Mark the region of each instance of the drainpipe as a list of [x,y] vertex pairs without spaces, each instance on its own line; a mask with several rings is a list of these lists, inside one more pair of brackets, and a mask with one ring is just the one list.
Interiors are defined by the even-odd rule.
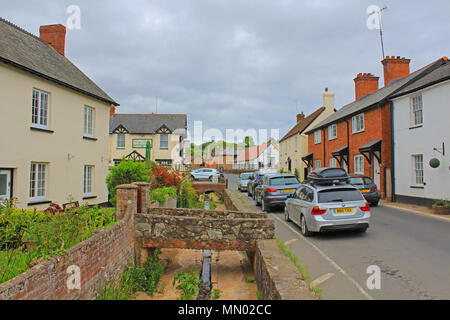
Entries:
[[395,102],[391,101],[390,109],[391,121],[391,178],[392,202],[396,202],[395,195],[395,149],[394,128],[395,130],[394,121],[394,103]]
[[327,167],[326,162],[327,164],[326,159],[326,145],[325,147],[326,137],[325,128],[321,131],[323,131],[323,159],[324,157],[323,167]]

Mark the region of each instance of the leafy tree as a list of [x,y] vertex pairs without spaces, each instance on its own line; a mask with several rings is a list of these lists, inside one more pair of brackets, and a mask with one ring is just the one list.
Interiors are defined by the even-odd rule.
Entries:
[[110,201],[114,206],[116,203],[116,189],[115,189],[118,185],[127,184],[134,182],[145,182],[149,181],[150,170],[146,168],[146,164],[142,162],[137,162],[130,160],[123,160],[120,164],[116,166],[111,169],[109,174],[106,179],[107,186],[111,197]]
[[248,148],[254,146],[255,146],[255,144],[253,138],[249,136],[246,136],[244,139],[244,143],[246,148]]

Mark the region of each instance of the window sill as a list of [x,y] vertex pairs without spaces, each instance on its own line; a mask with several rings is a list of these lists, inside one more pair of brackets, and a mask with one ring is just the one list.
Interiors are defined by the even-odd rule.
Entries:
[[94,195],[86,195],[84,196],[83,196],[82,200],[86,200],[95,199],[98,197]]
[[26,205],[31,206],[38,205],[47,204],[51,204],[52,202],[53,201],[49,201],[43,200],[45,201],[31,201]]
[[410,188],[415,189],[425,189],[425,186],[423,185],[416,185],[414,186],[410,186]]
[[416,125],[418,126],[413,126],[409,128],[409,130],[413,130],[416,129],[421,128],[424,126],[422,125]]
[[54,133],[54,131],[49,129],[36,127],[31,126],[30,129],[30,130],[35,131],[37,131],[49,133]]
[[334,138],[329,138],[328,141],[332,141],[337,139],[337,137],[332,137]]
[[120,148],[118,147],[115,149],[120,150],[125,150],[125,148]]
[[96,138],[85,136],[83,136],[83,139],[86,140],[94,141],[98,141],[98,139]]
[[361,130],[363,131],[357,131],[351,133],[353,134],[357,134],[365,132],[365,130]]

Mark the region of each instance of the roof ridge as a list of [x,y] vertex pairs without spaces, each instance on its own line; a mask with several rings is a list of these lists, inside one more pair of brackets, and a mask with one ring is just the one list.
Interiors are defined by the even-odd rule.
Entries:
[[187,116],[187,114],[129,114],[115,113],[114,116],[116,115],[121,116],[119,115],[132,116]]
[[38,40],[47,44],[48,44],[48,42],[35,35],[28,31],[9,21],[1,17],[0,16],[0,21],[1,21],[20,31],[26,34],[27,35],[32,37]]

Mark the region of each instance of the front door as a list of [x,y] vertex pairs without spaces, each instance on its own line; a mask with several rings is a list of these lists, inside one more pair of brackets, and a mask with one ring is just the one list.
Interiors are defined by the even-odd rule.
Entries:
[[0,170],[0,200],[8,200],[10,199],[11,191],[11,171],[7,170]]
[[374,182],[379,189],[380,187],[380,166],[378,161],[376,157],[373,157],[373,170],[374,170],[373,174],[373,178]]

